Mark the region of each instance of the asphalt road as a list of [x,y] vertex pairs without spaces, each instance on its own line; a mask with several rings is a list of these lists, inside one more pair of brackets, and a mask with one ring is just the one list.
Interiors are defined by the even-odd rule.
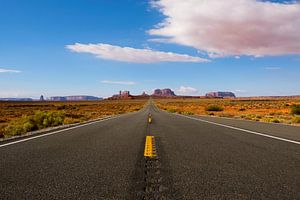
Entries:
[[[300,146],[299,141],[300,127],[253,122],[205,117],[193,117],[193,119],[161,111],[151,104],[141,111],[61,132],[5,146],[0,146],[0,199],[144,199],[152,199],[160,199],[293,199],[300,199]],[[155,170],[152,165],[145,173],[144,143],[146,135],[154,135],[158,157],[154,160]],[[149,170],[157,178],[158,190],[153,192],[145,190]],[[296,142],[294,143],[264,136],[268,135]],[[148,113],[152,114],[152,123],[148,124]],[[265,134],[260,136],[252,132]]]

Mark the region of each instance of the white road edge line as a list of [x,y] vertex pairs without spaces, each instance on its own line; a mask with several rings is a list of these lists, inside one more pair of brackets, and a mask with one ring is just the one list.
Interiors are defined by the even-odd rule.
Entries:
[[269,135],[262,133],[261,133],[254,131],[249,130],[235,127],[223,124],[213,122],[196,118],[191,117],[182,115],[175,113],[174,113],[175,115],[191,119],[198,121],[199,121],[211,124],[228,128],[245,132],[257,135],[274,139],[291,143],[300,145],[300,142],[283,138],[278,137]]
[[10,142],[0,145],[0,148],[11,145],[27,141],[51,135],[66,131],[82,127],[97,123],[105,121],[110,120],[124,116],[123,115],[121,116],[110,117],[108,118],[100,119],[96,121],[91,122],[84,124],[72,127],[60,130],[52,132],[39,135],[30,137],[29,138],[21,139],[16,141]]

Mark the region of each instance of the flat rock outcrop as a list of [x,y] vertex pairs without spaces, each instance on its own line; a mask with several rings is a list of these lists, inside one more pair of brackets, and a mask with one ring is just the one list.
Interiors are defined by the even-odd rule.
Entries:
[[168,97],[175,97],[176,95],[171,89],[167,88],[165,89],[158,89],[154,90],[154,93],[152,94],[153,96]]
[[209,98],[234,98],[236,97],[234,93],[232,92],[209,92],[211,93],[207,93],[205,96]]

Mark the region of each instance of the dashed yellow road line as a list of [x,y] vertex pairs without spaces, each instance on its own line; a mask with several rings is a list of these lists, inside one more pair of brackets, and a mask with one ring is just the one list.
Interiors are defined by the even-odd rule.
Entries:
[[153,158],[151,157],[156,157],[156,151],[155,140],[154,136],[146,136],[146,140],[145,145],[144,156],[146,157],[148,157]]
[[152,120],[152,115],[150,113],[148,116],[148,123],[151,124]]

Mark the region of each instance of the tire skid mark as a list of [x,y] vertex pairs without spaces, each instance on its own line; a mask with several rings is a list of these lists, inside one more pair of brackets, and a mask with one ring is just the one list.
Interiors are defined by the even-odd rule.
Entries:
[[143,160],[144,176],[144,188],[142,200],[166,200],[171,198],[168,198],[168,189],[169,188],[164,185],[164,179],[162,171],[163,171],[163,165],[161,162],[159,151],[158,142],[157,138],[155,138],[156,155],[151,157],[149,155],[148,157],[144,156]]
[[[129,199],[152,200],[174,200],[179,198],[174,198],[174,191],[172,185],[172,177],[169,170],[169,164],[166,159],[164,153],[163,147],[159,145],[161,144],[161,138],[157,137],[158,133],[154,133],[153,129],[157,122],[154,118],[151,112],[158,112],[154,109],[149,109],[145,121],[145,130],[144,134],[145,136],[141,144],[140,155],[141,156],[137,161],[133,182],[132,192]],[[147,136],[152,138],[152,142],[152,154],[145,154],[146,146],[146,140]]]

